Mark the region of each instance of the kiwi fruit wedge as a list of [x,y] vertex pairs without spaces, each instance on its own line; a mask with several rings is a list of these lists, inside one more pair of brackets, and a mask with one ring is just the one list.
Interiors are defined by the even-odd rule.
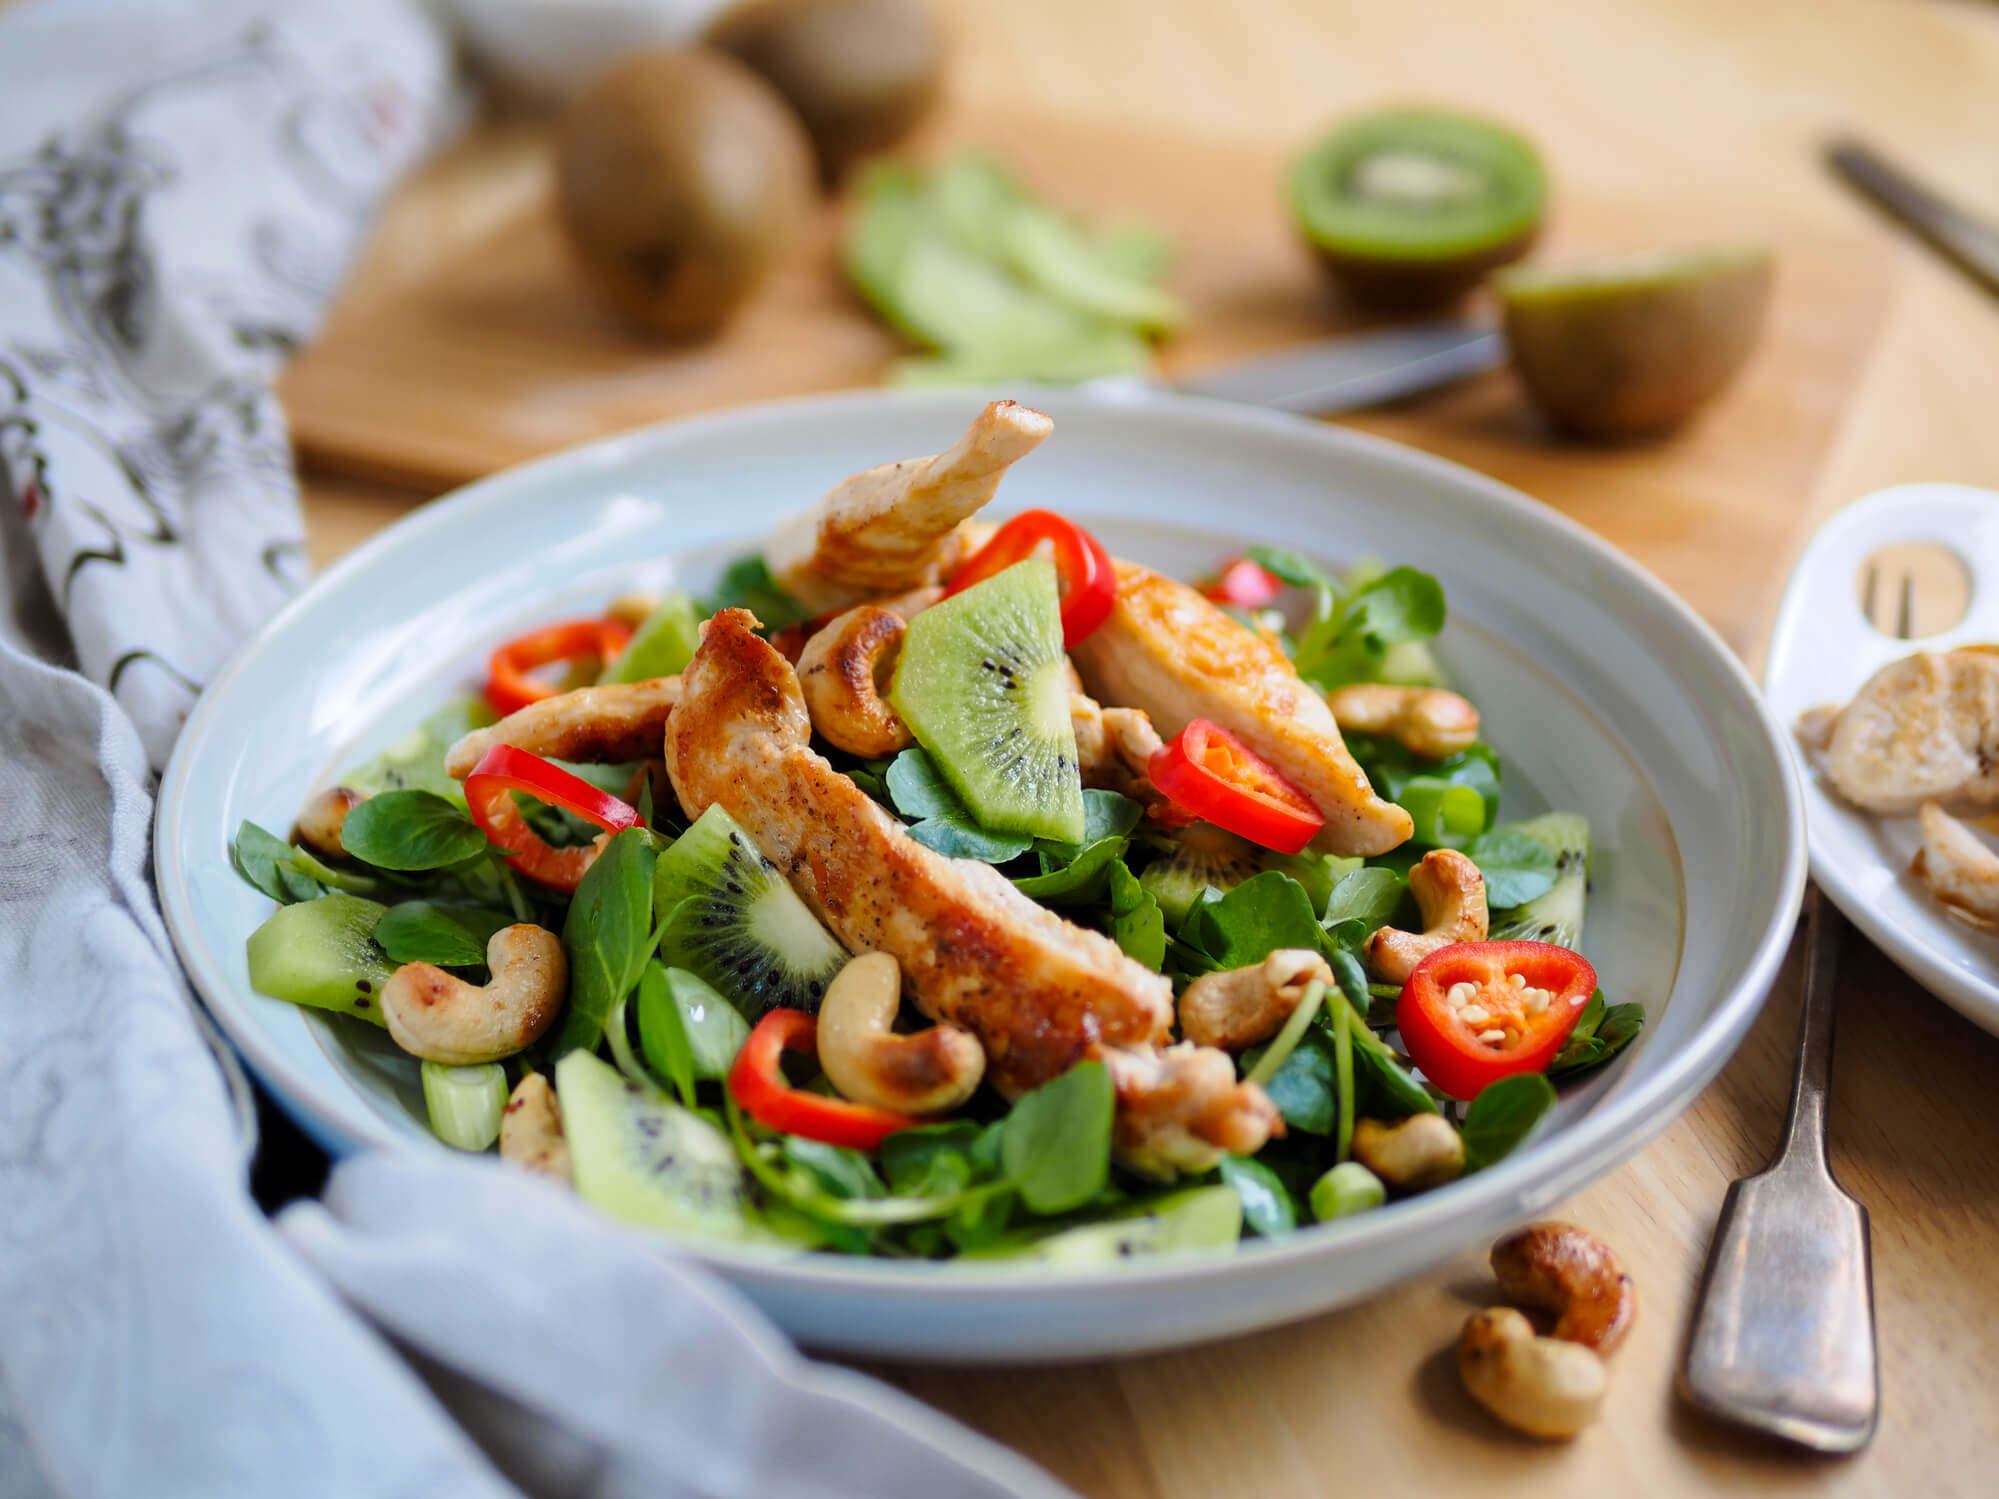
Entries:
[[1765,321],[1773,279],[1772,256],[1762,248],[1739,246],[1614,256],[1565,267],[1517,267],[1494,281],[1512,361],[1531,397],[1559,427],[1598,439],[1640,436],[1673,426],[1725,387],[1750,355]]
[[1460,296],[1494,269],[1526,254],[1541,224],[1547,195],[1546,171],[1532,143],[1505,126],[1475,116],[1422,108],[1397,108],[1363,115],[1341,123],[1296,159],[1289,176],[1289,201],[1296,224],[1338,285],[1356,301],[1401,308],[1443,304]]
[[815,1012],[828,984],[847,957],[779,871],[721,805],[713,805],[659,858],[655,867],[654,910],[666,914],[660,950],[666,964],[695,973],[731,1001],[752,1023],[771,1008],[795,1008]]
[[297,1004],[339,1012],[382,1024],[378,994],[397,967],[371,938],[374,927],[387,908],[375,902],[338,892],[278,908],[247,940],[249,982],[256,992]]
[[712,333],[742,304],[797,241],[817,206],[811,143],[790,107],[761,77],[727,55],[698,50],[638,54],[612,69],[575,99],[560,122],[557,140],[557,197],[561,222],[590,281],[612,306],[639,323],[674,338]]
[[706,32],[705,43],[731,55],[763,77],[795,109],[815,147],[822,173],[832,180],[857,159],[900,141],[933,107],[940,93],[945,51],[941,33],[923,0],[752,0],[728,9]]
[[1073,728],[1055,568],[1045,559],[1029,558],[923,611],[911,621],[889,690],[891,703],[982,828],[1076,843],[1085,835],[1085,811]]
[[1140,885],[1155,898],[1171,929],[1177,929],[1191,907],[1207,888],[1224,894],[1262,870],[1255,844],[1213,824],[1198,821],[1185,828],[1175,839],[1171,853],[1147,866],[1138,877]]
[[[1179,1190],[1131,1208],[1110,1219],[1085,1224],[989,1251],[996,1257],[1078,1268],[1116,1265],[1135,1256],[1187,1250],[1231,1248],[1239,1241],[1242,1219],[1241,1202],[1232,1186],[1217,1185]],[[966,1259],[984,1256],[969,1252]]]
[[1511,831],[1523,834],[1553,851],[1556,857],[1557,883],[1538,898],[1494,915],[1488,934],[1491,940],[1526,940],[1575,948],[1583,930],[1590,850],[1590,831],[1587,819],[1576,813],[1553,812],[1511,825]]
[[554,1065],[554,1080],[577,1193],[604,1212],[627,1222],[686,1234],[741,1240],[767,1236],[751,1213],[743,1176],[731,1143],[718,1128],[657,1092],[633,1082],[586,1050],[571,1050]]

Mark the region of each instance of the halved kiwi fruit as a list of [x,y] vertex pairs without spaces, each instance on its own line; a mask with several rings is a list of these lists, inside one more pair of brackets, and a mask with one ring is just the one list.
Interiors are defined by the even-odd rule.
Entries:
[[1055,571],[1048,561],[1031,557],[922,612],[911,621],[890,689],[890,702],[981,826],[995,832],[1018,832],[1074,844],[1084,837],[1085,812],[1072,722]]
[[1545,170],[1533,145],[1508,127],[1474,116],[1419,108],[1399,108],[1364,115],[1342,123],[1298,158],[1289,175],[1290,206],[1299,228],[1340,286],[1356,300],[1401,307],[1441,304],[1463,293],[1495,268],[1518,258],[1530,247],[1542,219],[1547,192]]
[[655,871],[655,910],[667,914],[660,950],[668,965],[690,970],[717,989],[753,1022],[772,1008],[816,1010],[828,984],[847,957],[774,865],[720,804],[712,806],[659,858]]
[[1512,829],[1549,848],[1556,858],[1556,883],[1538,898],[1493,916],[1489,933],[1491,940],[1527,940],[1576,948],[1583,930],[1590,850],[1590,831],[1587,819],[1577,813],[1553,812],[1511,825]]
[[1587,437],[1638,436],[1674,425],[1727,385],[1752,351],[1765,319],[1773,279],[1772,256],[1762,248],[1739,246],[1615,256],[1564,267],[1520,266],[1501,275],[1495,283],[1513,363],[1532,397],[1558,425]]

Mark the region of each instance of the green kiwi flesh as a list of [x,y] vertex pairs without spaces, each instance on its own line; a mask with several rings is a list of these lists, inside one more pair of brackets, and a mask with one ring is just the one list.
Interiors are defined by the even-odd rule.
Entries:
[[655,911],[668,913],[660,949],[667,965],[690,970],[722,993],[752,1022],[772,1008],[814,1010],[847,956],[781,874],[721,805],[713,805],[659,858],[655,872]]
[[383,1025],[378,994],[396,968],[373,940],[372,930],[387,908],[375,902],[338,892],[279,908],[247,940],[249,982],[256,992],[297,1004],[348,1014]]
[[1045,559],[1029,558],[923,611],[911,620],[890,688],[891,703],[982,828],[1075,843],[1084,837],[1085,814],[1072,720],[1055,570]]
[[1587,819],[1576,813],[1553,812],[1512,825],[1512,829],[1548,847],[1556,855],[1557,883],[1538,898],[1494,916],[1488,935],[1493,940],[1527,940],[1575,948],[1583,931],[1590,851],[1590,831]]
[[1432,305],[1453,300],[1494,269],[1524,255],[1538,231],[1547,197],[1546,172],[1532,143],[1509,128],[1478,117],[1429,109],[1399,108],[1362,115],[1340,124],[1298,158],[1290,171],[1289,200],[1295,222],[1337,283],[1356,300],[1392,306]]
[[995,1252],[998,1257],[1075,1267],[1110,1266],[1134,1257],[1173,1251],[1234,1247],[1240,1236],[1242,1215],[1241,1202],[1232,1186],[1220,1185],[1180,1190],[1112,1219],[1048,1234]]
[[1501,275],[1495,283],[1513,364],[1532,398],[1558,426],[1580,435],[1601,438],[1638,436],[1672,427],[1727,386],[1753,350],[1766,318],[1773,280],[1772,256],[1760,247],[1724,247],[1610,257],[1567,267],[1520,267]]
[[743,1175],[730,1142],[718,1128],[655,1091],[633,1082],[588,1051],[571,1050],[554,1065],[554,1080],[577,1193],[607,1214],[634,1224],[688,1234],[732,1239],[763,1238],[765,1233],[751,1216]]
[[1223,894],[1258,873],[1261,867],[1254,844],[1209,823],[1194,823],[1177,836],[1172,853],[1146,867],[1139,876],[1139,884],[1155,898],[1170,928],[1176,930],[1204,889],[1212,888]]

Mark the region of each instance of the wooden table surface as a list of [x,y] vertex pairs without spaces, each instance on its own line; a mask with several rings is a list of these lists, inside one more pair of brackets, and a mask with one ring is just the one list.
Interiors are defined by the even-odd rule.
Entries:
[[[1542,143],[1583,230],[1556,225],[1556,243],[1631,242],[1629,226],[1671,225],[1678,241],[1769,236],[1803,277],[1784,328],[1729,405],[1670,441],[1616,449],[1567,448],[1545,439],[1500,375],[1357,423],[1507,478],[1592,526],[1670,581],[1753,661],[1789,557],[1818,516],[1884,483],[1940,478],[1999,486],[1998,306],[1876,222],[1825,179],[1813,151],[1828,130],[1859,129],[1997,217],[1992,121],[1999,90],[1999,9],[1926,0],[1631,0],[1612,8],[1543,0],[1433,0],[1429,5],[1178,0],[1017,0],[1003,8],[959,2],[950,118],[990,121],[1017,107],[1104,141],[1122,132],[1198,139],[1216,151],[1285,152],[1338,111],[1396,97],[1446,100],[1517,120]],[[1445,1351],[1487,1279],[1476,1254],[1355,1309],[1188,1351],[1049,1370],[881,1369],[901,1386],[1035,1458],[1087,1496],[1376,1495],[1419,1484],[1441,1493],[1986,1495],[1999,1491],[1999,1275],[1999,1041],[1957,1018],[1854,936],[1843,967],[1831,1131],[1836,1171],[1871,1211],[1885,1414],[1874,1446],[1852,1460],[1800,1457],[1717,1427],[1677,1403],[1671,1382],[1706,1241],[1727,1182],[1760,1166],[1781,1123],[1797,1015],[1798,967],[1790,965],[1744,1047],[1698,1103],[1642,1154],[1559,1210],[1604,1235],[1627,1259],[1645,1298],[1638,1332],[1616,1359],[1606,1417],[1571,1447],[1542,1447],[1506,1436],[1460,1393]],[[305,497],[314,559],[330,559],[431,494],[308,472]],[[288,389],[295,419],[310,430],[316,414],[310,382]],[[420,218],[437,185],[423,180],[392,213]],[[353,295],[388,273],[367,267]]]

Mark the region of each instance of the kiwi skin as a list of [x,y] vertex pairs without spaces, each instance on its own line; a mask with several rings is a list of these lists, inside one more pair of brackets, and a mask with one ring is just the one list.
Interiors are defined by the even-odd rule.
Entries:
[[1765,320],[1773,282],[1772,257],[1760,248],[1732,247],[1713,250],[1611,258],[1568,269],[1521,268],[1501,275],[1495,285],[1513,364],[1529,394],[1557,427],[1584,438],[1615,440],[1655,434],[1680,422],[1729,383],[1753,350]]
[[721,54],[694,51],[642,53],[616,66],[575,100],[561,121],[557,142],[557,197],[561,222],[590,281],[610,304],[641,325],[678,339],[712,332],[728,319],[796,242],[817,206],[812,154],[803,130],[783,100],[757,74]]
[[922,0],[752,0],[728,9],[706,32],[705,43],[730,54],[763,76],[793,106],[814,142],[825,179],[836,180],[855,160],[900,141],[935,106],[941,87],[945,49],[939,30]]

